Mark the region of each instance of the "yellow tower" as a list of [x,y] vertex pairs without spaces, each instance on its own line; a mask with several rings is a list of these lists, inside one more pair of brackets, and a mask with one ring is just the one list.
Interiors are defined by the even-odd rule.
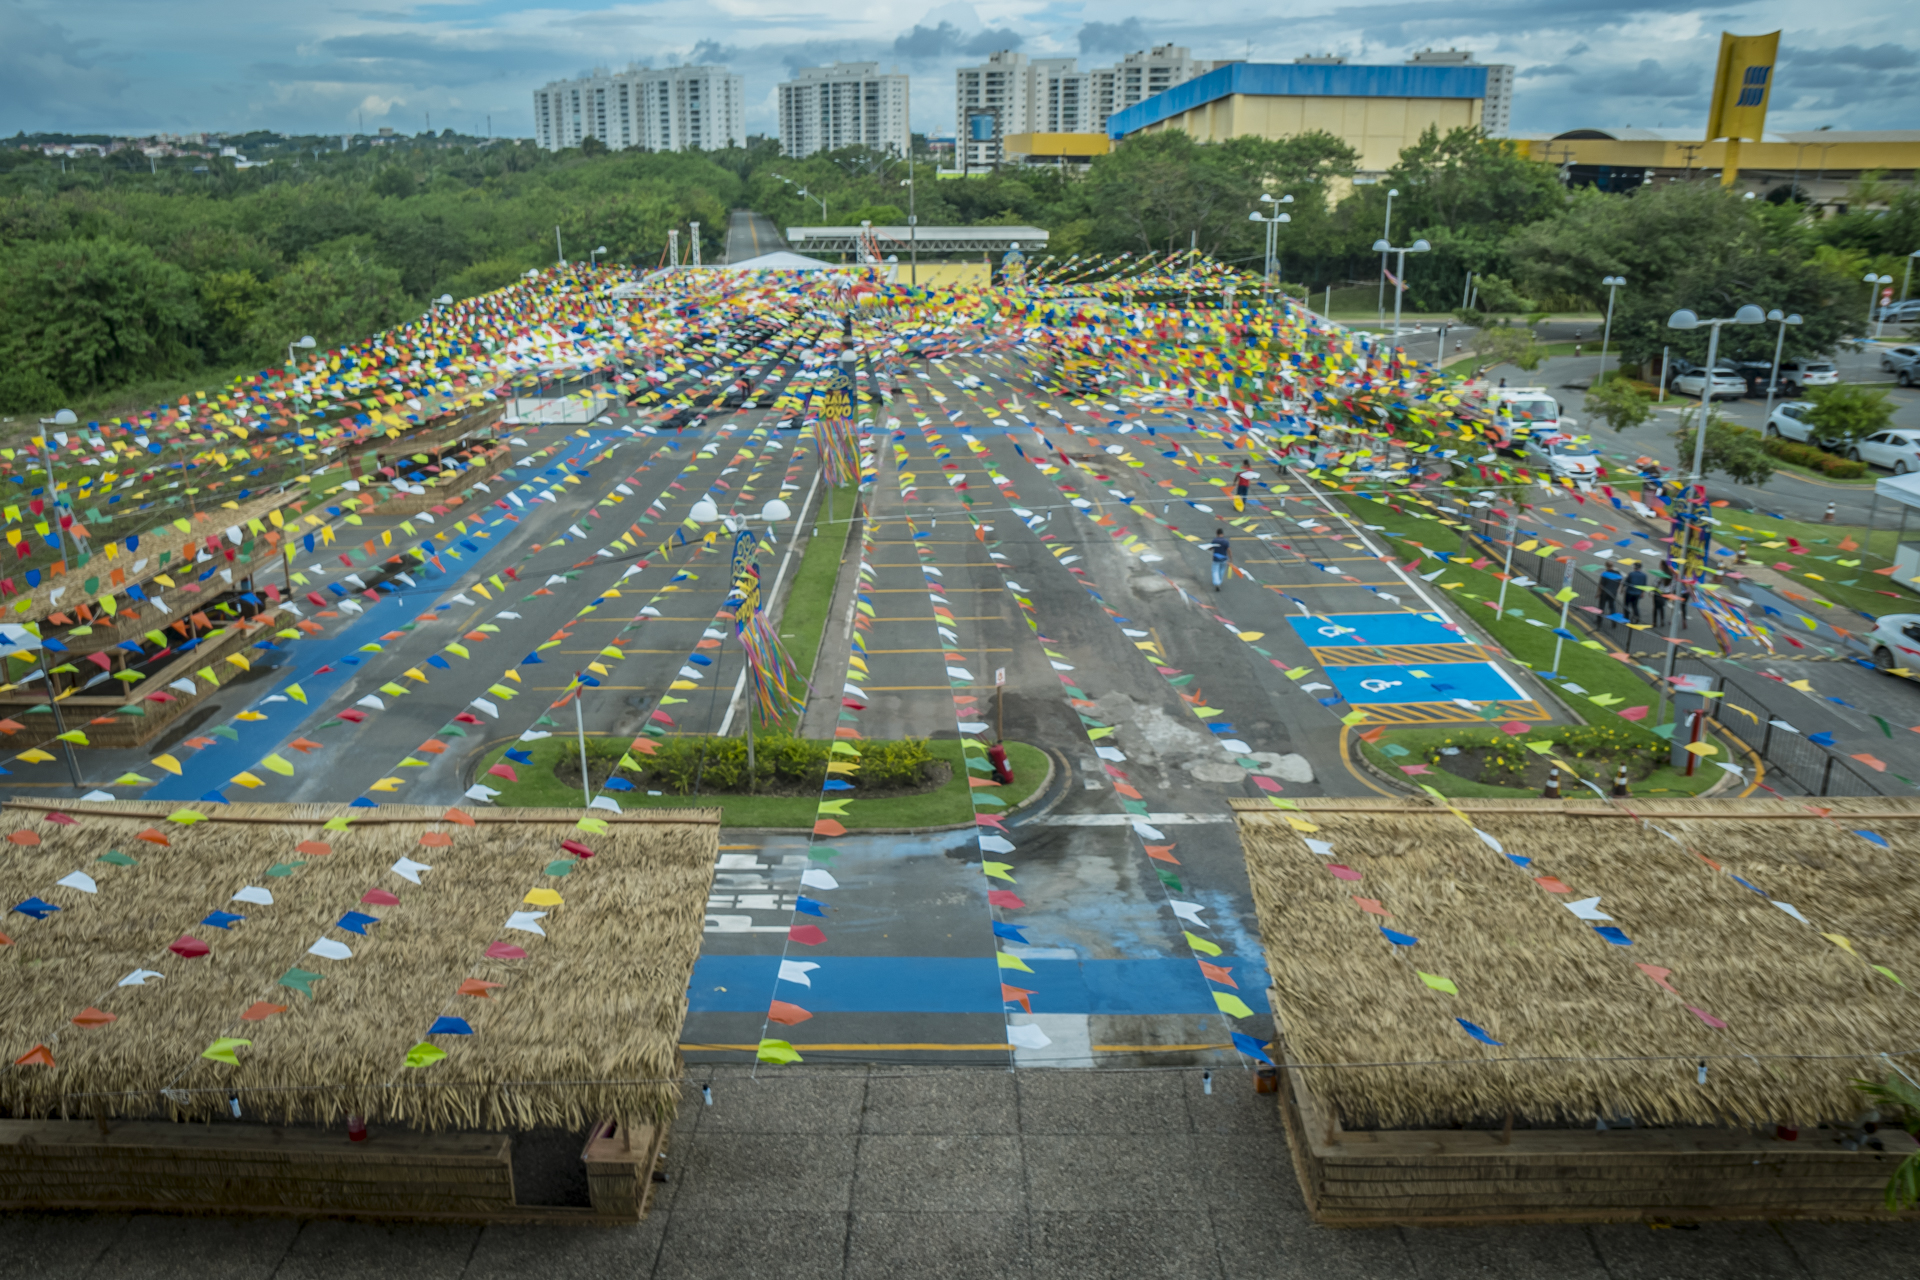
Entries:
[[1706,141],[1726,139],[1722,186],[1732,186],[1738,175],[1740,141],[1762,139],[1780,33],[1744,37],[1723,32],[1710,109]]

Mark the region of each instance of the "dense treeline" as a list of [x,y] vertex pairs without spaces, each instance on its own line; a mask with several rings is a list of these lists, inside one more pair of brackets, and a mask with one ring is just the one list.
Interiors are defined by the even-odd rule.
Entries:
[[[229,160],[151,164],[130,153],[58,165],[31,152],[0,152],[0,411],[39,410],[123,388],[133,397],[173,381],[272,363],[303,333],[333,345],[415,315],[434,296],[478,294],[555,259],[555,227],[570,260],[605,245],[604,261],[649,266],[662,260],[669,230],[698,220],[707,261],[723,251],[727,210],[752,206],[785,225],[903,224],[910,206],[924,225],[1032,224],[1048,229],[1054,254],[1199,250],[1257,270],[1265,232],[1248,218],[1264,193],[1293,196],[1278,238],[1283,279],[1315,287],[1376,279],[1389,189],[1394,244],[1426,238],[1433,251],[1407,259],[1408,309],[1457,312],[1476,281],[1480,319],[1605,305],[1604,275],[1626,275],[1614,332],[1628,360],[1705,344],[1663,328],[1677,306],[1724,314],[1745,300],[1802,314],[1807,323],[1788,334],[1788,354],[1822,353],[1860,326],[1867,268],[1901,277],[1904,255],[1920,245],[1920,194],[1867,181],[1852,212],[1816,221],[1798,203],[1735,199],[1711,181],[1659,184],[1623,196],[1563,187],[1557,171],[1471,129],[1420,138],[1379,183],[1353,184],[1357,153],[1329,134],[1200,145],[1178,132],[1135,138],[1082,174],[1029,169],[944,181],[927,155],[910,162],[858,148],[789,161],[766,139],[728,151],[657,155],[589,148],[548,154],[530,145],[431,135],[338,152],[335,140],[250,136],[243,144],[272,163],[242,170]],[[1722,348],[1734,358],[1761,353],[1769,332],[1729,329]]]

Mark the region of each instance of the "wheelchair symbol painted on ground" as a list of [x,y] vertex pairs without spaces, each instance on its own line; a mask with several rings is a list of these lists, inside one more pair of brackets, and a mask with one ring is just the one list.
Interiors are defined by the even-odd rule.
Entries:
[[1380,693],[1392,688],[1399,687],[1405,682],[1376,679],[1365,679],[1360,682],[1361,687],[1369,693]]

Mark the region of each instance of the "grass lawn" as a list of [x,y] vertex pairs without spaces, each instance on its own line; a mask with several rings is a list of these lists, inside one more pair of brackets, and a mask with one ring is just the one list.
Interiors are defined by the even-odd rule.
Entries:
[[[1874,574],[1873,570],[1890,567],[1897,539],[1896,529],[1874,529],[1870,535],[1864,526],[1833,525],[1778,519],[1767,514],[1722,508],[1714,514],[1720,522],[1715,539],[1723,545],[1744,545],[1749,559],[1771,566],[1783,563],[1791,565],[1790,576],[1806,581],[1809,587],[1834,602],[1868,615],[1920,611],[1920,595],[1891,576]],[[1768,547],[1765,542],[1785,542],[1788,537],[1797,538],[1810,554],[1796,556],[1788,545]],[[1910,521],[1912,535],[1920,538],[1920,521]],[[1859,545],[1855,550],[1843,550],[1840,544],[1848,539]]]
[[[1538,590],[1509,587],[1504,618],[1496,616],[1491,605],[1498,599],[1500,583],[1493,573],[1495,563],[1477,571],[1461,563],[1449,567],[1429,586],[1453,597],[1477,626],[1513,659],[1537,671],[1552,670],[1560,606]],[[1660,740],[1651,733],[1652,710],[1658,706],[1658,693],[1635,669],[1606,655],[1608,650],[1586,646],[1602,643],[1565,641],[1558,673],[1590,694],[1620,698],[1611,710],[1566,691],[1562,695],[1593,723],[1634,731],[1650,741]],[[1425,516],[1421,508],[1405,502],[1399,512],[1382,503],[1343,494],[1339,499],[1362,523],[1383,526],[1404,558],[1411,558],[1410,538],[1438,551],[1457,552],[1463,543],[1462,530]],[[1623,721],[1615,713],[1639,706],[1650,708],[1647,721]],[[1579,612],[1577,600],[1568,627],[1577,635],[1585,633],[1577,622],[1591,616]]]
[[[855,802],[840,820],[849,830],[947,826],[972,822],[973,815],[960,741],[948,740],[927,743],[930,754],[952,766],[954,776],[940,788],[922,794],[861,801],[857,790],[850,795]],[[740,795],[649,795],[642,791],[612,793],[624,810],[651,808],[719,807],[726,826],[811,829],[819,796],[771,797]],[[531,745],[532,765],[515,766],[522,780],[517,783],[486,775],[486,769],[499,761],[510,742],[490,750],[479,766],[478,778],[502,792],[494,803],[506,806],[584,808],[583,792],[555,777],[554,767],[562,752],[578,752],[577,738],[557,736]],[[1038,790],[1047,776],[1048,761],[1044,752],[1025,743],[1007,742],[1007,751],[1016,779],[1013,785],[990,792],[1007,803],[982,812],[1005,813]],[[588,738],[589,755],[618,755],[627,749],[628,739]]]
[[[1402,765],[1423,762],[1434,749],[1451,744],[1472,746],[1472,739],[1489,735],[1489,730],[1457,727],[1390,730],[1376,743],[1360,743],[1368,760],[1389,776],[1402,776]],[[1723,771],[1704,760],[1691,777],[1664,763],[1629,784],[1633,796],[1683,797],[1700,794],[1719,780]],[[1432,765],[1428,773],[1408,777],[1408,782],[1429,785],[1445,796],[1457,798],[1519,798],[1540,796],[1539,787],[1514,787],[1480,782],[1458,776]],[[1568,769],[1586,778],[1608,793],[1614,772],[1607,759],[1586,760],[1574,758],[1564,749],[1555,757]],[[1575,730],[1571,727],[1543,726],[1523,736],[1522,741],[1540,742],[1555,741]],[[1562,777],[1562,796],[1589,798],[1593,793],[1571,778]],[[1396,755],[1384,749],[1390,745],[1405,749],[1406,755]]]
[[[845,554],[850,521],[845,519],[818,523],[799,564],[779,622],[779,634],[789,656],[799,673],[811,681],[838,575]],[[789,732],[799,727],[797,714],[786,723]]]

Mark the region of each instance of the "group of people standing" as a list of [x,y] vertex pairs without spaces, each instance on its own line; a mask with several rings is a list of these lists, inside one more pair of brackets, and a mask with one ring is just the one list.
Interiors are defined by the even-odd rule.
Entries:
[[1651,580],[1644,567],[1636,565],[1624,575],[1612,567],[1603,571],[1598,582],[1598,604],[1603,624],[1611,625],[1617,616],[1635,625],[1642,622],[1641,603],[1644,598],[1651,596],[1651,623],[1656,627],[1665,625],[1670,605],[1677,605],[1681,626],[1686,626],[1693,586],[1663,571],[1658,589],[1652,589]]

